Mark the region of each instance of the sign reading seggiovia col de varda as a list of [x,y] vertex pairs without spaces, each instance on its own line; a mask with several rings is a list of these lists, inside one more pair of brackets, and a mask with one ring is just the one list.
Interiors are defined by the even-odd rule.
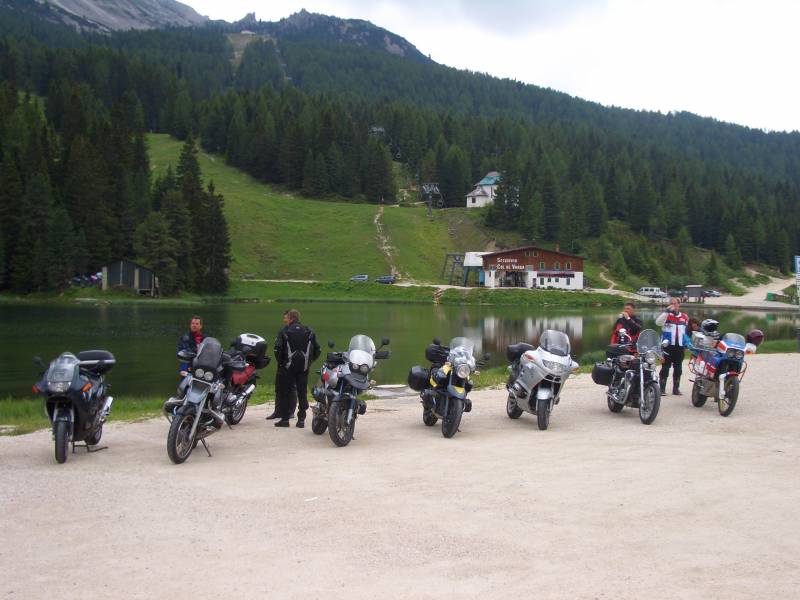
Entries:
[[555,288],[579,290],[583,288],[584,258],[577,255],[542,248],[535,246],[527,246],[518,248],[489,253],[482,255],[483,265],[481,280],[485,287],[493,287]]

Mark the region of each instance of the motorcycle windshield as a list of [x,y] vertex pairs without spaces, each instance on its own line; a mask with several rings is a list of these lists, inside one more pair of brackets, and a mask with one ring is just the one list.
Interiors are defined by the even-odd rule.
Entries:
[[728,333],[723,336],[722,341],[729,347],[736,347],[742,349],[744,349],[746,345],[746,341],[743,335],[735,333]]
[[465,337],[456,337],[451,340],[449,346],[450,349],[448,357],[448,362],[455,366],[465,363],[469,365],[470,369],[474,371],[475,361],[473,354],[475,345],[473,341]]
[[474,352],[475,343],[467,337],[460,336],[452,339],[449,343],[449,347],[451,352],[458,348],[464,352],[468,352],[471,356]]
[[571,348],[568,336],[562,332],[551,330],[547,330],[541,334],[539,341],[539,346],[544,350],[555,355],[565,357],[570,355]]
[[374,355],[376,348],[373,341],[370,337],[363,335],[357,335],[351,338],[347,353],[354,351],[361,351],[369,353],[370,355]]
[[68,382],[72,382],[75,376],[75,372],[79,367],[80,362],[74,354],[65,352],[51,362],[48,369],[46,378],[48,382],[53,383]]
[[213,370],[218,367],[222,359],[223,350],[221,344],[216,338],[208,337],[203,340],[199,345],[197,355],[194,361],[194,369],[201,368],[205,370]]
[[646,329],[640,333],[637,343],[637,352],[640,354],[645,354],[650,351],[654,351],[660,355],[661,353],[661,344],[659,335],[653,329]]

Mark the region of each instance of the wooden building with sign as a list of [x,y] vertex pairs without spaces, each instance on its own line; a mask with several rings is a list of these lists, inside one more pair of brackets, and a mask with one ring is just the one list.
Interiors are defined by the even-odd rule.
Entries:
[[577,255],[542,248],[535,246],[527,246],[518,248],[484,254],[482,258],[483,264],[483,275],[482,280],[485,287],[553,288],[569,290],[582,290],[584,284],[583,277],[584,259]]

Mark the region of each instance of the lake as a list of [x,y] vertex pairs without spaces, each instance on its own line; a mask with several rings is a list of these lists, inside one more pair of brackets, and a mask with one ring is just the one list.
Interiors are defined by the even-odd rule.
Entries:
[[[284,305],[267,303],[206,305],[195,307],[153,305],[98,305],[84,306],[0,305],[0,397],[31,396],[30,388],[37,378],[37,370],[30,360],[38,354],[46,363],[61,352],[100,348],[112,351],[118,362],[110,377],[115,396],[170,396],[177,378],[176,343],[194,313],[203,316],[206,331],[227,345],[238,333],[251,332],[265,337],[271,345],[280,326]],[[391,339],[392,358],[382,362],[373,377],[380,383],[403,383],[411,365],[424,363],[424,349],[435,335],[445,343],[454,336],[464,335],[475,339],[478,353],[491,352],[490,366],[505,364],[505,346],[520,341],[535,342],[543,329],[556,329],[566,332],[572,340],[573,355],[579,359],[586,353],[604,349],[619,311],[592,309],[535,309],[520,307],[456,306],[350,303],[297,303],[293,306],[301,311],[303,322],[315,329],[324,353],[327,340],[335,340],[338,349],[345,349],[351,336],[361,333],[371,336],[378,346],[383,335]],[[795,314],[775,314],[752,311],[715,310],[704,307],[685,307],[690,316],[713,317],[721,322],[721,330],[745,333],[755,326],[765,331],[767,339],[795,339]],[[643,309],[638,312],[646,326],[652,327],[656,309]],[[267,380],[274,379],[274,361],[263,372]]]

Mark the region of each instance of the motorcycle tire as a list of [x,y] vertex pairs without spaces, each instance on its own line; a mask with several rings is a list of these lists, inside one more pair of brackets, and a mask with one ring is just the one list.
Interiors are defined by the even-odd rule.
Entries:
[[58,464],[62,464],[67,461],[69,441],[69,423],[66,421],[57,421],[54,426],[55,448],[55,459]]
[[699,382],[695,382],[692,389],[691,398],[692,405],[699,408],[704,406],[708,398],[700,393],[700,387]]
[[727,417],[732,413],[737,403],[739,391],[739,379],[734,377],[726,379],[725,386],[726,398],[718,400],[718,408],[720,416]]
[[354,414],[351,424],[346,423],[348,409],[343,402],[335,402],[331,404],[329,411],[328,428],[330,438],[335,445],[339,447],[343,447],[349,444],[353,437],[356,419]]
[[103,425],[101,424],[99,428],[89,437],[87,438],[85,443],[88,445],[95,445],[99,444],[102,436],[103,430]]
[[537,422],[539,430],[547,430],[549,425],[550,415],[551,409],[549,400],[541,399],[537,401]]
[[224,417],[227,424],[231,426],[240,423],[243,418],[246,411],[249,397],[242,402],[240,407],[234,406],[230,412],[225,413]]
[[167,452],[170,459],[174,464],[180,464],[186,461],[196,446],[198,441],[197,439],[189,439],[190,433],[194,424],[195,416],[194,412],[189,414],[179,414],[175,416],[171,423],[167,440]]
[[508,398],[506,407],[507,411],[507,416],[512,419],[517,419],[523,414],[523,410],[519,408],[515,402]]
[[659,385],[654,380],[644,385],[644,397],[639,399],[639,414],[642,424],[648,425],[653,423],[657,416],[660,406],[660,401],[661,397]]
[[442,419],[442,435],[446,438],[451,438],[457,433],[464,410],[464,402],[460,399],[452,398],[449,406],[447,415]]
[[325,432],[328,427],[327,421],[323,417],[317,416],[313,416],[312,421],[311,428],[313,433],[317,435],[321,435]]
[[607,405],[609,410],[613,413],[620,413],[623,409],[625,405],[614,402],[611,398],[607,396]]
[[438,417],[434,413],[432,409],[423,409],[423,421],[426,426],[430,427],[435,425],[438,421]]

